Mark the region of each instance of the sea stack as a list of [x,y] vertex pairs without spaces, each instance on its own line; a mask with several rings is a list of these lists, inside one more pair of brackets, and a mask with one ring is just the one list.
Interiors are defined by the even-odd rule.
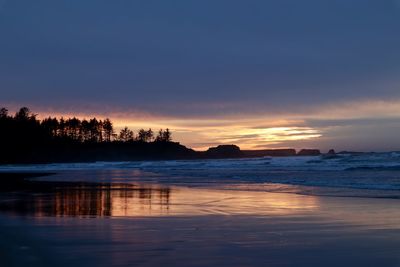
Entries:
[[336,155],[336,153],[334,149],[330,149],[327,154],[328,155]]
[[210,147],[205,153],[207,157],[212,158],[225,158],[238,157],[242,157],[243,155],[243,153],[238,146],[234,145],[220,145],[216,147]]

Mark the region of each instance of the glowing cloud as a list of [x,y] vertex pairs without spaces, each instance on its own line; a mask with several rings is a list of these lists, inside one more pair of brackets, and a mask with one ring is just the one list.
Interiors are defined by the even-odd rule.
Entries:
[[[213,118],[197,117],[176,117],[161,115],[139,110],[116,110],[111,107],[104,108],[102,112],[92,112],[86,109],[71,109],[63,111],[55,109],[51,110],[38,107],[32,107],[32,111],[39,114],[39,118],[44,118],[48,116],[88,118],[94,117],[111,119],[117,132],[122,128],[126,126],[135,131],[141,128],[151,128],[155,130],[169,128],[173,133],[173,139],[197,150],[204,150],[211,146],[223,144],[235,144],[244,149],[282,148],[287,147],[298,148],[310,147],[327,149],[338,146],[343,149],[350,149],[354,143],[354,149],[365,149],[373,138],[377,147],[373,150],[379,150],[378,145],[384,147],[382,142],[387,140],[398,140],[391,133],[397,132],[396,125],[400,125],[400,100],[395,99],[390,101],[372,100],[356,101],[338,104],[329,104],[322,106],[315,106],[295,113],[290,110],[286,113],[268,114],[250,114],[242,113],[234,115],[230,114]],[[386,136],[384,141],[375,140],[380,136]],[[397,149],[391,145],[387,149]],[[379,134],[372,134],[380,130]]]

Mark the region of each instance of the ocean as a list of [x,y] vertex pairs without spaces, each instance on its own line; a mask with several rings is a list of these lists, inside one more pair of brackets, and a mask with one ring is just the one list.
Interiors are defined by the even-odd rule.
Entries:
[[[244,189],[248,190],[290,192],[305,194],[375,197],[400,198],[400,152],[391,152],[387,153],[346,153],[334,155],[283,157],[246,158],[242,159],[156,161],[113,162],[74,163],[56,164],[16,165],[6,165],[0,166],[0,171],[45,171],[54,172],[83,171],[87,173],[85,177],[79,176],[79,180],[94,182],[100,181],[105,182],[152,182],[176,185],[207,186],[213,186],[226,189]],[[70,180],[74,181],[74,176],[64,176]],[[96,169],[96,175],[89,174]],[[99,178],[99,171],[104,174]],[[52,179],[51,176],[42,179]]]
[[16,172],[39,173],[48,172],[54,175],[31,178],[17,187],[0,191],[0,266],[202,266],[379,266],[398,267],[400,262],[398,250],[400,243],[400,152],[386,153],[342,154],[328,156],[176,161],[107,162],[29,165],[2,165],[0,172]]

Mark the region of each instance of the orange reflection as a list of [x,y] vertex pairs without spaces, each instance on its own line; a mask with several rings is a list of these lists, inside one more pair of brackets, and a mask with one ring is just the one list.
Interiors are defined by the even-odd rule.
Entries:
[[288,215],[313,211],[319,207],[318,198],[313,196],[301,196],[294,194],[241,191],[179,187],[164,187],[157,185],[129,184],[81,184],[67,183],[60,186],[52,185],[50,190],[46,189],[51,183],[47,182],[40,188],[45,188],[42,192],[33,192],[25,194],[18,194],[0,203],[0,210],[20,214],[30,214],[36,216],[89,216],[100,217],[104,216],[117,217],[182,216],[197,216],[214,214],[225,215]]

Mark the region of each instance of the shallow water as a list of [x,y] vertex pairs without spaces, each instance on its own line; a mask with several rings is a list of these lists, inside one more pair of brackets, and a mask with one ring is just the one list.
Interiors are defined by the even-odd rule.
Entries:
[[[400,198],[400,153],[396,152],[386,153],[338,154],[333,156],[287,157],[209,160],[149,161],[121,162],[106,162],[32,165],[6,165],[0,166],[0,171],[65,171],[104,171],[106,176],[100,179],[108,179],[107,171],[120,172],[119,176],[125,181],[127,177],[141,181],[165,182],[179,184],[195,183],[216,184],[236,183],[255,184],[268,183],[304,186],[338,188],[347,189],[346,195],[349,195],[349,189],[380,190],[375,196],[371,190],[370,197],[389,197]],[[98,177],[92,177],[97,181]],[[123,178],[124,173],[128,174]]]
[[182,180],[179,185],[158,174],[146,173],[140,179],[140,171],[123,170],[79,171],[64,171],[55,175],[32,179],[32,183],[23,190],[0,192],[0,246],[1,266],[250,266],[400,266],[400,218],[399,199],[305,195],[296,193],[296,187],[284,186],[293,193],[281,193],[280,185],[272,184],[275,189],[268,192],[245,189],[255,184],[230,182],[227,188],[217,182],[209,184]]
[[317,198],[311,196],[305,197],[294,194],[266,194],[262,192],[253,192],[241,190],[220,190],[212,188],[198,188],[134,182],[130,183],[102,182],[103,183],[47,181],[61,177],[67,177],[71,174],[64,174],[53,177],[46,177],[46,181],[36,181],[25,190],[19,191],[7,192],[0,195],[0,211],[12,214],[38,217],[49,216],[62,217],[66,216],[89,217],[146,217],[179,216],[228,215],[257,215],[261,216],[274,215],[283,215],[310,212],[318,207]]

